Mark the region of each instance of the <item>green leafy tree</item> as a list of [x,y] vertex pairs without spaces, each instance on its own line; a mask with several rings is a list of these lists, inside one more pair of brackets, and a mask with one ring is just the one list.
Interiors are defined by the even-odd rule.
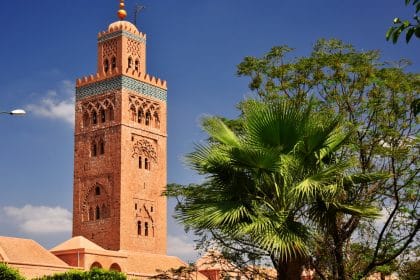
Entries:
[[7,264],[0,262],[0,279],[5,280],[24,280],[25,278],[19,274],[19,273],[17,270],[10,267]]
[[[394,65],[381,62],[378,51],[358,51],[352,46],[337,40],[318,40],[310,56],[292,59],[287,56],[293,50],[287,46],[273,47],[263,58],[246,57],[238,67],[238,75],[251,78],[250,88],[258,93],[261,99],[267,102],[283,97],[305,105],[308,96],[312,96],[320,101],[317,110],[327,112],[336,112],[355,127],[349,139],[352,146],[341,149],[335,156],[354,161],[353,173],[367,174],[379,172],[392,174],[389,179],[371,183],[362,180],[356,181],[346,188],[346,195],[341,198],[343,203],[348,204],[356,203],[361,205],[373,203],[382,210],[380,222],[361,220],[359,215],[329,213],[323,227],[318,227],[317,246],[313,247],[312,262],[320,278],[347,279],[364,277],[380,266],[388,265],[398,258],[404,256],[409,248],[418,246],[417,234],[420,228],[418,176],[419,172],[419,154],[418,95],[420,87],[420,74],[405,73],[404,68],[408,63],[403,60]],[[357,238],[363,240],[364,252],[369,252],[363,265],[358,267],[358,272],[351,269],[348,259],[351,255],[349,250],[353,238]],[[344,269],[345,273],[338,273]]]
[[420,10],[420,0],[405,0],[405,5],[409,5],[411,2],[414,7],[415,13],[413,20],[415,20],[411,22],[408,20],[402,20],[398,17],[394,19],[393,24],[388,30],[386,34],[386,39],[389,40],[391,39],[394,44],[397,42],[401,34],[405,31],[406,33],[406,42],[408,43],[411,39],[414,34],[418,38],[420,38],[420,18],[418,14]]
[[357,181],[371,180],[370,176],[347,175],[346,171],[351,165],[347,160],[335,157],[335,153],[342,147],[350,134],[350,129],[331,113],[313,111],[314,103],[304,104],[287,100],[274,100],[267,102],[249,100],[241,105],[243,111],[241,132],[236,134],[219,118],[206,118],[203,123],[203,127],[210,137],[208,145],[198,145],[194,151],[186,157],[191,167],[208,178],[204,184],[184,187],[171,185],[167,194],[175,196],[181,195],[184,199],[176,208],[176,218],[190,228],[209,231],[231,240],[257,248],[269,256],[277,273],[278,279],[299,279],[308,254],[312,235],[310,224],[316,223],[326,227],[330,221],[328,215],[350,214],[358,217],[375,216],[376,212],[370,205],[354,202],[346,205],[340,197],[346,195],[346,187]]

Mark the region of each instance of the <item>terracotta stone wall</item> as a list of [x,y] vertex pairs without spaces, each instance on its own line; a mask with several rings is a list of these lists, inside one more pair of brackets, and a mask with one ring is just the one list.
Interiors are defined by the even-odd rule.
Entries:
[[[166,185],[167,146],[166,141],[166,101],[156,98],[153,92],[141,92],[153,90],[146,87],[134,91],[123,88],[106,92],[93,94],[77,99],[76,106],[75,136],[73,236],[81,235],[108,250],[127,250],[166,254],[166,198],[161,195]],[[115,33],[117,26],[106,32],[100,34],[98,46],[98,72],[96,77],[78,83],[77,87],[99,87],[98,81],[110,77],[124,75],[155,87],[160,84],[162,89],[166,89],[166,81],[164,87],[161,81],[146,75],[146,63],[145,35],[137,32],[133,38],[123,32]],[[104,67],[105,58],[109,64],[114,57],[116,65],[105,74]],[[135,60],[139,60],[138,69],[134,72]],[[132,58],[132,63],[129,68],[128,57]]]

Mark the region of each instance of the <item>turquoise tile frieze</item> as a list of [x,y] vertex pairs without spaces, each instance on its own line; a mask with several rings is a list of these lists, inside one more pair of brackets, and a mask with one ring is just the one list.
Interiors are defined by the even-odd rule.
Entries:
[[166,102],[167,98],[167,91],[158,87],[148,84],[126,76],[119,76],[113,78],[101,81],[77,88],[76,89],[76,100],[78,100],[91,96],[102,94],[106,92],[116,90],[127,89],[137,93],[155,98]]
[[120,30],[109,34],[107,34],[99,38],[98,39],[98,43],[104,42],[104,41],[112,39],[123,35],[138,42],[142,43],[146,43],[146,41],[145,39],[141,37],[131,33],[124,30]]

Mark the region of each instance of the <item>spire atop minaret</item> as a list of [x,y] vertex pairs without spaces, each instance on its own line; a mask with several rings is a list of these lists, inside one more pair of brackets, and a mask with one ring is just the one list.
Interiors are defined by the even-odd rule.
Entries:
[[117,13],[120,20],[124,20],[126,18],[127,14],[126,10],[125,9],[125,5],[124,0],[120,0],[119,8],[118,13]]

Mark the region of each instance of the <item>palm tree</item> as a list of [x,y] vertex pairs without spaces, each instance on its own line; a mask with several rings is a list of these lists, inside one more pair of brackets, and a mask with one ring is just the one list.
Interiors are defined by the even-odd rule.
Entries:
[[[363,212],[355,206],[349,207],[339,204],[339,198],[342,194],[345,171],[349,166],[348,162],[335,159],[333,154],[343,146],[350,132],[337,117],[315,112],[311,102],[304,108],[299,108],[288,101],[275,101],[268,103],[251,100],[246,102],[243,108],[243,129],[239,134],[235,133],[219,118],[211,117],[204,120],[203,127],[210,137],[207,145],[197,145],[194,151],[187,156],[187,161],[191,167],[206,177],[205,183],[183,193],[185,200],[176,210],[176,218],[188,227],[221,232],[233,240],[244,240],[269,253],[273,264],[278,273],[278,280],[300,279],[301,270],[307,256],[312,234],[311,229],[312,221],[321,224],[325,221],[320,205],[334,205],[336,211],[346,210]],[[312,216],[306,215],[309,210]]]

